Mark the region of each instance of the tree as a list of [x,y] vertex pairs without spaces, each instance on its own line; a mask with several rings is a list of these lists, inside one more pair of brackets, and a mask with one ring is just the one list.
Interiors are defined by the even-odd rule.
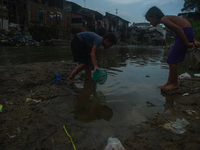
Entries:
[[183,0],[185,1],[184,4],[184,8],[181,9],[181,11],[189,11],[194,9],[199,10],[200,10],[200,0]]

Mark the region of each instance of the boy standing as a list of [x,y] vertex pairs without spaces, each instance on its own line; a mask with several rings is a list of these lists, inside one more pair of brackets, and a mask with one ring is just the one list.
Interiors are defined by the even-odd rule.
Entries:
[[177,63],[184,61],[186,53],[187,48],[192,48],[194,45],[198,47],[200,46],[200,44],[199,42],[195,40],[193,30],[189,21],[183,18],[176,16],[164,16],[164,15],[160,9],[154,6],[148,10],[145,16],[146,20],[150,22],[151,25],[156,26],[161,23],[162,23],[168,28],[172,30],[176,33],[177,33],[177,36],[175,40],[175,43],[171,50],[169,56],[168,54],[167,62],[169,65],[170,69],[167,83],[165,85],[157,87],[166,90],[171,90],[179,88],[179,86],[177,76]]

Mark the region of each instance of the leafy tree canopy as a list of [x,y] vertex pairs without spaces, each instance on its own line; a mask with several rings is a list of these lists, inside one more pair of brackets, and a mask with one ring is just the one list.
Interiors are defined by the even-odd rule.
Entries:
[[184,7],[180,10],[183,11],[189,11],[195,9],[199,11],[200,11],[200,0],[184,0],[185,2],[184,3]]

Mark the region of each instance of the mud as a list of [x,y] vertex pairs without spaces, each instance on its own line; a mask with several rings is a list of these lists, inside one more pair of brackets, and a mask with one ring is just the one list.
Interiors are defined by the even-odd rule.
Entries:
[[[73,100],[74,84],[67,81],[66,78],[74,68],[76,64],[69,62],[46,62],[9,66],[0,66],[0,80],[1,84],[0,89],[0,104],[3,105],[3,111],[0,115],[0,144],[2,150],[23,150],[28,149],[32,150],[41,149],[56,149],[60,150],[65,149],[74,149],[63,129],[63,125],[65,125],[67,129],[73,130],[73,139],[79,150],[86,149],[104,149],[107,139],[102,142],[101,146],[96,146],[91,142],[89,147],[77,143],[87,136],[87,129],[79,125],[79,123],[73,120],[71,112],[76,102]],[[147,150],[151,150],[159,149],[163,150],[194,149],[200,149],[200,114],[200,93],[200,80],[198,79],[186,80],[180,80],[180,87],[178,90],[168,91],[160,91],[166,98],[166,102],[165,106],[166,113],[160,114],[158,113],[152,116],[146,116],[148,121],[132,127],[133,135],[123,142],[122,143],[126,149]],[[185,133],[178,135],[163,127],[164,124],[177,119],[175,118],[185,118],[190,123],[187,127]],[[52,81],[57,78],[53,75],[57,73],[63,76],[62,82],[53,83]],[[59,108],[64,106],[66,108],[64,112],[60,112]],[[188,114],[186,110],[192,110],[197,113]],[[148,107],[154,107],[154,104],[147,103]],[[98,138],[90,137],[94,140],[98,140]],[[184,97],[184,93],[188,93]]]

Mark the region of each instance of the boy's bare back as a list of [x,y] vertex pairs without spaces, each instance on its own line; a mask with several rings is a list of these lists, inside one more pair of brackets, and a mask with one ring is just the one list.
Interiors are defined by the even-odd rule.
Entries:
[[185,19],[181,17],[177,16],[173,16],[167,15],[169,16],[165,16],[161,18],[161,21],[166,27],[171,28],[165,24],[167,23],[165,22],[169,22],[169,21],[173,23],[182,28],[189,27],[191,27],[191,25],[188,20]]

